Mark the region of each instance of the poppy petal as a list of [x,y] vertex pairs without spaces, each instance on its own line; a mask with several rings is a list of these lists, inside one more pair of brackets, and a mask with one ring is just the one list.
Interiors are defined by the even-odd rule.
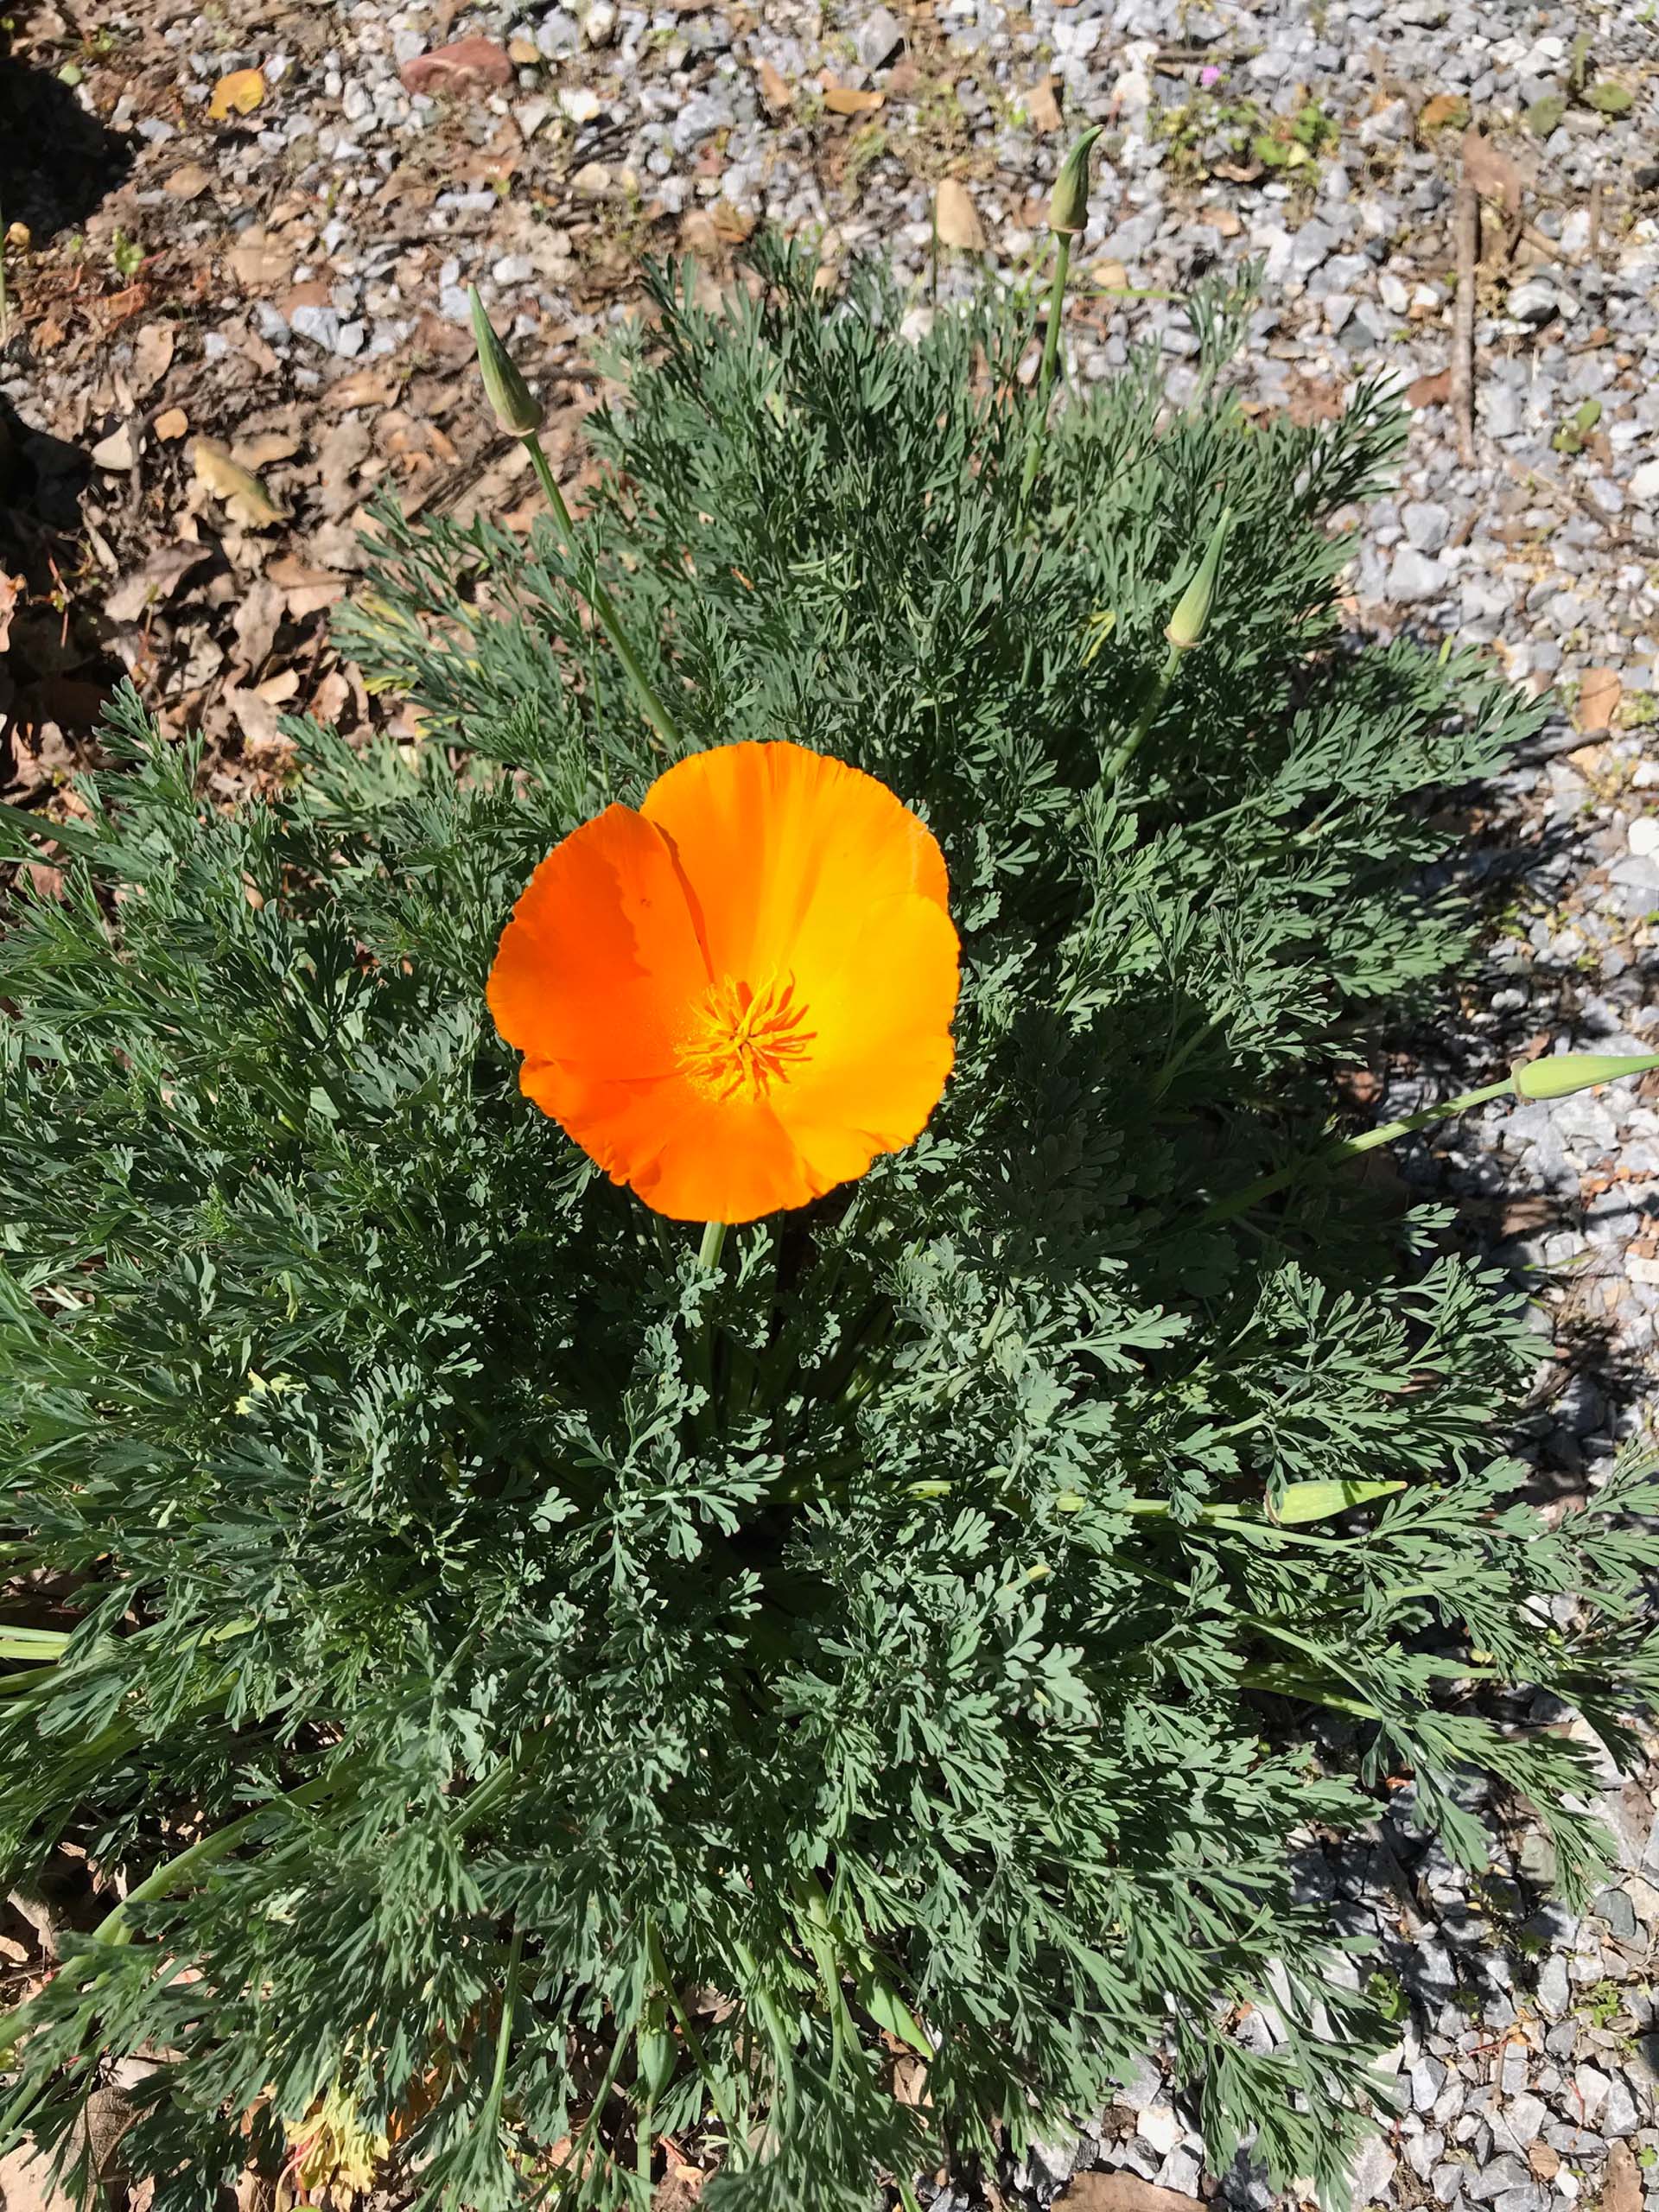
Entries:
[[956,931],[947,914],[933,900],[913,895],[881,901],[866,911],[831,960],[816,968],[801,960],[793,971],[815,1040],[810,1061],[773,1090],[773,1107],[811,1168],[835,1183],[862,1174],[876,1154],[901,1148],[919,1135],[941,1095],[955,1058],[950,1029],[959,984],[959,947]]
[[811,1202],[842,1178],[810,1166],[792,1135],[767,1103],[746,1097],[712,1099],[679,1078],[634,1083],[595,1080],[565,1064],[547,1064],[524,1071],[524,1092],[565,1128],[613,1181],[628,1185],[652,1209],[674,1219],[740,1224]]
[[896,892],[918,892],[944,907],[948,893],[944,861],[933,836],[883,784],[842,761],[782,741],[741,743],[687,758],[665,772],[646,793],[640,812],[669,836],[695,899],[712,972],[760,980],[790,967],[806,929],[833,940],[844,933],[849,912]]
[[661,835],[633,810],[614,804],[564,839],[537,868],[504,932],[486,989],[489,1007],[502,1036],[526,1054],[526,1071],[540,1063],[570,1062],[591,1077],[634,1080],[672,1074],[687,1007],[707,989],[709,980],[678,870]]

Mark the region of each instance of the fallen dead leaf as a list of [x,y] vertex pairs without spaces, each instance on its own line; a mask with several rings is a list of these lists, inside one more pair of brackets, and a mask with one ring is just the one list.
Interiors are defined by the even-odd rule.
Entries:
[[23,575],[12,576],[0,570],[0,653],[9,650],[10,626],[18,599],[26,588]]
[[1031,86],[1023,96],[1023,105],[1027,118],[1035,130],[1045,134],[1057,133],[1063,129],[1063,118],[1052,77],[1046,75]]
[[142,397],[159,384],[171,365],[175,350],[175,334],[170,326],[160,322],[143,325],[135,340],[132,378],[135,395]]
[[1224,238],[1232,238],[1239,235],[1243,228],[1242,219],[1230,208],[1222,205],[1200,207],[1197,212],[1196,219]]
[[957,178],[945,177],[938,187],[935,216],[937,232],[941,244],[963,251],[978,252],[986,250],[986,238],[978,212],[967,188]]
[[256,472],[292,457],[300,450],[301,442],[297,436],[283,431],[265,431],[238,440],[231,448],[232,457],[241,467]]
[[211,547],[193,543],[175,543],[163,546],[149,556],[141,569],[113,587],[105,600],[105,611],[113,621],[124,623],[137,621],[148,609],[164,604],[188,573],[209,556]]
[[763,101],[769,111],[775,114],[781,113],[792,105],[794,98],[793,89],[772,62],[764,57],[756,64],[756,73]]
[[213,181],[210,172],[200,163],[188,162],[167,177],[163,188],[169,196],[186,201],[198,198],[207,190]]
[[188,428],[188,419],[183,409],[175,407],[165,410],[156,417],[152,424],[153,430],[157,438],[164,442],[174,442],[184,435]]
[[1417,409],[1447,404],[1450,394],[1450,370],[1446,369],[1418,378],[1408,387],[1404,395],[1406,404],[1409,408]]
[[221,702],[233,715],[245,740],[254,747],[272,747],[280,741],[278,706],[262,697],[257,690],[227,684],[221,695]]
[[1561,2161],[1560,2154],[1546,2142],[1536,2140],[1528,2147],[1527,2156],[1529,2167],[1538,2179],[1548,2182],[1554,2177],[1560,2169]]
[[862,115],[878,111],[884,105],[885,94],[878,90],[861,91],[830,80],[821,80],[824,106],[832,113],[843,116]]
[[398,376],[394,369],[365,367],[349,372],[327,388],[322,404],[333,413],[343,413],[355,408],[383,408],[391,405],[398,388]]
[[246,115],[253,112],[263,103],[267,87],[263,72],[256,67],[232,71],[217,81],[207,111],[211,120],[227,121],[232,114]]
[[239,465],[224,447],[214,441],[198,436],[193,448],[194,475],[205,490],[222,501],[230,515],[245,529],[264,529],[284,518],[286,511],[271,498],[257,477]]
[[283,590],[267,576],[256,579],[243,595],[234,614],[232,626],[238,643],[238,659],[251,675],[257,672],[270,655],[286,607]]
[[1461,148],[1465,175],[1482,197],[1498,202],[1511,219],[1519,215],[1525,181],[1516,162],[1472,124],[1464,133]]
[[533,41],[519,35],[509,39],[506,48],[509,60],[517,67],[538,67],[543,58]]
[[1196,2201],[1184,2194],[1148,2183],[1124,2169],[1108,2172],[1096,2171],[1077,2175],[1055,2200],[1056,2212],[1196,2212]]
[[227,265],[243,289],[251,295],[268,295],[286,283],[293,264],[291,255],[267,241],[262,232],[248,232],[226,254]]
[[289,555],[274,559],[266,569],[267,580],[283,592],[289,617],[297,620],[338,601],[347,588],[348,578],[340,571],[308,566]]
[[284,704],[296,695],[300,689],[300,678],[296,671],[289,667],[259,683],[256,688],[257,696],[268,703],[274,705]]
[[1444,92],[1433,96],[1426,102],[1417,118],[1417,126],[1420,136],[1425,136],[1453,124],[1465,125],[1469,118],[1469,103],[1465,94]]
[[1600,2198],[1601,2212],[1642,2212],[1644,2196],[1640,2169],[1630,2142],[1621,2138],[1611,2141]]
[[410,94],[442,95],[480,86],[502,88],[513,83],[513,65],[505,49],[492,40],[474,35],[410,60],[400,69],[401,82]]
[[1577,728],[1586,734],[1603,733],[1611,728],[1622,698],[1622,683],[1618,673],[1611,668],[1601,667],[1587,670],[1581,679],[1577,706]]

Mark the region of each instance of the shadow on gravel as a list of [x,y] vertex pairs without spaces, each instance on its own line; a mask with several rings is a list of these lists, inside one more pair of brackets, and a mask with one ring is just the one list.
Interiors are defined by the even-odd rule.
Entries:
[[[1390,1088],[1389,1111],[1408,1110],[1497,1079],[1515,1062],[1559,1048],[1618,1053],[1653,1050],[1653,1034],[1631,1027],[1659,998],[1659,954],[1648,925],[1659,912],[1659,865],[1605,849],[1607,802],[1624,785],[1616,766],[1599,772],[1613,782],[1597,789],[1596,756],[1612,760],[1606,744],[1553,720],[1494,784],[1455,795],[1446,814],[1463,832],[1457,855],[1430,879],[1471,895],[1484,918],[1482,950],[1435,1020],[1395,1040],[1414,1070],[1409,1090]],[[1634,1109],[1659,1107],[1659,1076],[1556,1102],[1508,1102],[1491,1120],[1439,1125],[1396,1151],[1413,1197],[1453,1198],[1460,1211],[1455,1241],[1510,1272],[1519,1289],[1533,1300],[1554,1293],[1548,1325],[1554,1348],[1520,1426],[1520,1440],[1536,1466],[1535,1499],[1582,1497],[1586,1465],[1603,1464],[1634,1429],[1654,1378],[1650,1342],[1631,1345],[1624,1301],[1633,1243],[1643,1268],[1644,1241],[1659,1238],[1659,1151],[1620,1138]],[[1563,817],[1559,762],[1586,785],[1582,807]]]
[[125,175],[132,160],[125,137],[111,131],[81,105],[73,87],[54,74],[29,66],[10,54],[10,29],[0,30],[0,205],[5,225],[20,220],[28,226],[35,247],[79,225]]

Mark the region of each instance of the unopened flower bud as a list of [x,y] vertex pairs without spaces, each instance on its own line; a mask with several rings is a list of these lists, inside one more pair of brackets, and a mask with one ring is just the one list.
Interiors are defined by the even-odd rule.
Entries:
[[1233,510],[1226,507],[1217,523],[1198,568],[1182,596],[1165,632],[1168,643],[1179,652],[1187,651],[1200,643],[1209,618],[1224,543],[1234,518]]
[[512,436],[524,438],[539,432],[545,416],[542,403],[533,396],[490,321],[476,286],[469,287],[468,300],[480,374],[488,402],[500,427]]
[[1622,1077],[1640,1075],[1659,1069],[1659,1053],[1643,1055],[1605,1055],[1571,1053],[1544,1057],[1516,1065],[1510,1072],[1516,1096],[1527,1100],[1559,1098]]
[[1048,222],[1051,232],[1073,233],[1082,232],[1087,226],[1090,149],[1103,128],[1096,124],[1085,130],[1072,145],[1066,156],[1051,198]]

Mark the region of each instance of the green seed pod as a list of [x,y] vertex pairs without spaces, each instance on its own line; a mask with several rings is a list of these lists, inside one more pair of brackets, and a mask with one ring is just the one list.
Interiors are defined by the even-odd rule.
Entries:
[[668,2030],[666,2002],[659,1993],[650,1998],[643,2020],[636,2033],[636,2054],[639,2079],[649,2101],[655,2104],[672,2077],[677,2055],[675,2039]]
[[533,396],[490,321],[475,285],[468,289],[468,300],[480,374],[488,402],[501,428],[511,435],[522,438],[533,435],[541,429],[545,416],[542,403]]
[[1165,631],[1168,643],[1179,652],[1188,651],[1200,643],[1209,617],[1225,540],[1234,520],[1233,510],[1224,508],[1200,563]]
[[1403,1491],[1406,1485],[1400,1480],[1333,1478],[1298,1481],[1287,1484],[1275,1507],[1269,1507],[1269,1517],[1282,1525],[1294,1526],[1330,1518],[1365,1503]]
[[1637,1076],[1659,1069],[1659,1053],[1643,1055],[1605,1055],[1573,1053],[1545,1057],[1516,1065],[1510,1071],[1516,1096],[1529,1100],[1559,1098],[1626,1076]]
[[1103,128],[1096,124],[1084,131],[1069,150],[1052,194],[1048,221],[1052,232],[1075,234],[1082,232],[1087,225],[1090,149]]

